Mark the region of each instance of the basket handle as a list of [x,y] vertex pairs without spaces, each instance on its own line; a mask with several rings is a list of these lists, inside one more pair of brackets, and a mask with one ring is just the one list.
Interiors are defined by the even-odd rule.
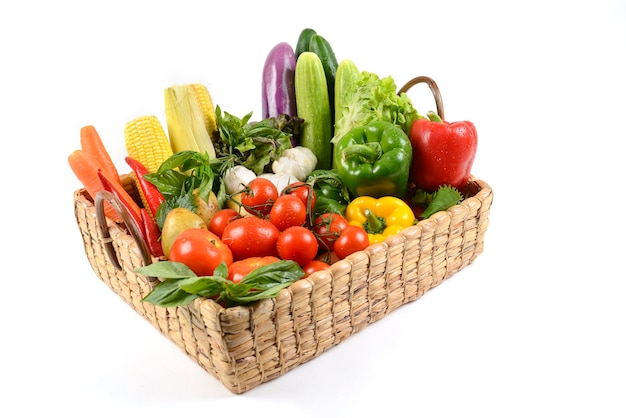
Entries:
[[445,121],[443,102],[439,88],[435,81],[431,78],[427,76],[419,76],[410,80],[398,91],[398,95],[402,93],[407,93],[410,88],[418,84],[422,83],[426,83],[430,89],[434,97],[438,114],[441,119]]
[[[97,223],[106,253],[110,261],[117,270],[122,270],[121,264],[115,251],[108,227],[103,204],[107,201],[120,216],[138,247],[140,251],[144,265],[148,265],[152,263],[152,259],[148,247],[138,226],[132,219],[117,197],[113,194],[107,191],[102,190],[96,194],[95,203]],[[156,278],[146,277],[151,282],[157,280]]]

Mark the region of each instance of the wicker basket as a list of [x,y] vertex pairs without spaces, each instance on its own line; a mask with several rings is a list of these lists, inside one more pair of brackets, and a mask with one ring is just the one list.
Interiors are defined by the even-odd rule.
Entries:
[[[103,216],[102,205],[109,201],[122,215],[128,216],[112,196],[103,192],[98,195],[96,205],[83,188],[74,193],[75,214],[87,257],[97,276],[133,308],[233,393],[240,394],[273,379],[314,358],[404,304],[415,300],[472,262],[482,252],[492,198],[492,189],[484,182],[471,177],[469,187],[470,197],[446,211],[440,212],[382,243],[376,244],[333,264],[328,270],[318,272],[283,289],[277,297],[245,306],[223,308],[212,300],[200,298],[185,307],[163,308],[140,301],[155,285],[154,280],[133,273],[135,268],[154,261],[132,225],[118,224]],[[126,187],[136,199],[137,194],[129,175],[122,178]]]

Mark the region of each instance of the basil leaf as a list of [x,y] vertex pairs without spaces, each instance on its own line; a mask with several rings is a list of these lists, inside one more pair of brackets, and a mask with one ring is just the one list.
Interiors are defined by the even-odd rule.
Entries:
[[208,201],[213,186],[214,176],[213,172],[209,170],[211,174],[202,175],[200,184],[198,187],[198,194],[199,198],[206,202]]
[[223,302],[228,306],[238,305],[276,296],[284,288],[303,277],[305,273],[296,262],[289,260],[281,260],[261,266],[244,277],[238,284],[228,280],[228,266],[222,262],[215,270],[213,276],[197,276],[186,266],[180,262],[162,261],[134,269],[139,273],[164,279],[142,300],[162,307],[183,306],[200,297],[207,297],[211,298],[219,295],[218,302]]
[[187,175],[179,171],[171,170],[167,171],[146,174],[144,178],[151,183],[155,185],[160,192],[166,197],[177,196],[183,188],[187,179]]
[[149,265],[136,268],[134,271],[145,276],[157,277],[163,280],[178,279],[187,278],[196,276],[195,273],[184,264],[179,262],[167,261],[160,261]]
[[238,304],[243,304],[268,298],[276,297],[282,289],[292,284],[292,281],[288,281],[283,283],[274,285],[262,291],[256,292],[249,292],[243,295],[233,296],[230,300]]
[[157,211],[156,222],[160,229],[162,229],[167,215],[172,209],[180,207],[195,211],[197,207],[195,201],[194,197],[193,192],[186,192],[186,193],[171,197],[166,199],[159,207]]
[[240,283],[246,284],[257,288],[270,286],[286,282],[292,282],[301,278],[305,274],[304,272],[297,263],[291,260],[279,260],[259,267],[249,273],[242,279]]
[[210,298],[220,294],[224,289],[226,279],[215,276],[207,276],[203,277],[191,277],[177,281],[178,287],[187,293]]
[[215,269],[214,272],[214,276],[217,276],[226,279],[228,276],[228,267],[225,262],[221,262]]
[[142,301],[148,302],[158,306],[167,307],[182,306],[186,305],[200,296],[198,295],[190,294],[181,289],[178,285],[178,281],[183,279],[178,279],[174,280],[167,280],[160,283],[152,289],[152,290],[147,296],[142,299]]
[[[230,282],[225,284],[224,289],[222,293],[222,298],[228,302],[229,301],[231,302],[236,301],[241,298],[250,293],[254,288],[253,286],[246,284],[241,282],[237,283]],[[233,303],[229,303],[229,305],[233,305]]]
[[267,298],[275,297],[284,288],[303,277],[305,273],[299,265],[293,261],[289,260],[281,260],[261,266],[249,273],[238,283],[227,282],[221,296],[228,306],[240,305]]
[[197,151],[186,150],[178,152],[172,155],[163,162],[160,166],[158,170],[158,174],[168,171],[175,170],[180,167],[184,165],[186,162],[195,158],[196,158]]
[[188,293],[197,294],[206,297],[213,297],[219,294],[224,290],[228,283],[233,283],[227,280],[228,274],[228,266],[223,262],[216,267],[212,276],[194,277],[189,277],[178,282],[180,288]]

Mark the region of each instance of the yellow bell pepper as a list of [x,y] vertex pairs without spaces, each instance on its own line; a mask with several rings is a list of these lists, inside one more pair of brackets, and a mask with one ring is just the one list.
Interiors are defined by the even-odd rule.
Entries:
[[377,199],[370,196],[360,196],[351,201],[346,208],[346,218],[350,224],[362,227],[367,231],[370,245],[374,243],[381,242],[389,237],[398,233],[407,227],[414,225],[415,221],[415,217],[413,212],[409,205],[401,199],[393,196],[385,196]]

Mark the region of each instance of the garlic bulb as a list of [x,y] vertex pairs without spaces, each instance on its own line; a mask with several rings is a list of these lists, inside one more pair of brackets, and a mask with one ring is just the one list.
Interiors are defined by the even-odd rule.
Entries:
[[233,167],[226,170],[223,176],[223,180],[225,188],[226,193],[230,195],[234,194],[244,189],[247,184],[258,176],[251,170],[241,165],[238,165]]
[[315,169],[317,162],[317,158],[311,150],[303,146],[297,146],[295,147],[284,150],[280,157],[272,163],[272,171],[277,174],[284,173],[288,174],[296,178],[300,181],[305,181],[309,174]]

